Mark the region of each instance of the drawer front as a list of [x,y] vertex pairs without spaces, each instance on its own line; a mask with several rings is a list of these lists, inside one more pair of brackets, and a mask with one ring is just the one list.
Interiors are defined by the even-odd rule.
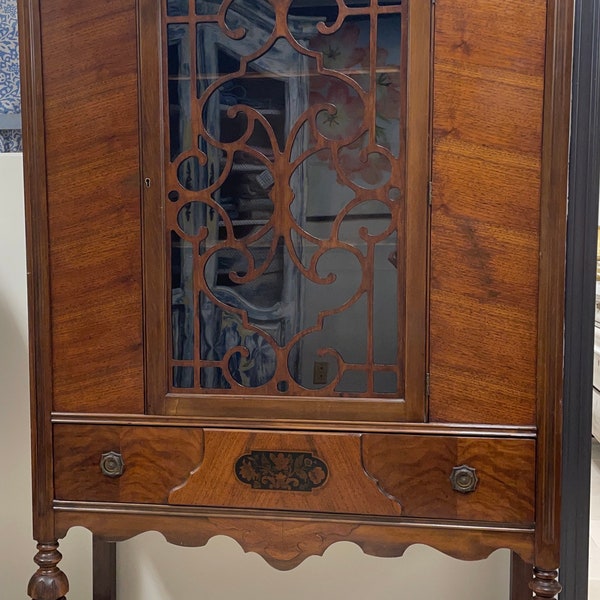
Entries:
[[[163,504],[167,502],[169,491],[184,480],[203,458],[203,429],[167,427],[71,425],[54,425],[54,472],[55,498],[63,500],[149,503]],[[101,467],[102,457],[110,453],[119,454],[123,463],[123,474],[115,476],[104,475]],[[106,466],[110,467],[110,455],[106,460]]]
[[[377,481],[382,490],[397,498],[402,505],[404,517],[470,520],[531,525],[534,521],[535,487],[535,440],[455,437],[451,436],[385,435],[365,435],[363,442],[363,458],[366,471]],[[474,491],[468,491],[460,486],[474,481]]]
[[[102,501],[167,504],[185,506],[220,507],[384,516],[471,520],[513,523],[533,523],[534,481],[534,441],[388,434],[313,433],[161,427],[57,425],[55,429],[55,497],[62,500]],[[473,491],[465,490],[470,482],[475,484]]]
[[181,505],[224,506],[243,508],[291,510],[315,512],[401,516],[401,506],[383,493],[363,469],[361,451],[361,436],[357,434],[313,434],[286,432],[207,430],[205,432],[205,449],[204,460],[183,485],[171,492],[168,502]]
[[[127,502],[198,506],[397,516],[401,515],[401,506],[382,492],[362,468],[361,436],[357,434],[315,434],[162,427],[61,425],[55,425],[55,497],[60,500]],[[102,473],[102,456],[107,457],[108,467],[123,473]]]

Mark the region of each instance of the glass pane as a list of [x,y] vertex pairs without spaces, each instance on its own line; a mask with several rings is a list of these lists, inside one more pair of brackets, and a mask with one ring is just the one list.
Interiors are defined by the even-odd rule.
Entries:
[[189,0],[167,0],[167,16],[188,16],[188,10]]
[[167,45],[168,51],[167,55],[168,77],[169,111],[170,153],[171,161],[181,153],[191,148],[191,122],[190,52],[189,25],[180,23],[167,25]]
[[337,2],[292,1],[289,5],[258,0],[235,0],[224,14],[217,17],[219,2],[197,1],[192,5],[202,18],[191,37],[186,24],[167,20],[169,96],[171,111],[171,162],[167,166],[166,219],[174,240],[171,260],[172,298],[183,297],[190,310],[185,312],[173,303],[173,360],[191,360],[190,365],[174,365],[174,386],[236,394],[400,397],[403,392],[402,354],[403,268],[404,186],[405,72],[403,44],[404,4],[381,0],[375,13],[369,1],[348,0],[352,12],[339,22]]

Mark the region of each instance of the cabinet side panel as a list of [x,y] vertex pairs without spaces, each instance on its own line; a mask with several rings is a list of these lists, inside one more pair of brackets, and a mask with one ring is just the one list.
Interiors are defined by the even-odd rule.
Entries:
[[45,106],[51,278],[54,409],[60,411],[143,412],[140,195],[138,119],[136,16],[134,1],[100,2],[93,0],[47,0],[41,7],[42,31],[43,79],[46,101]]
[[436,5],[434,88],[431,259],[431,374],[430,421],[535,424],[535,413],[540,183],[546,11],[544,0],[493,2],[489,0],[440,0]]

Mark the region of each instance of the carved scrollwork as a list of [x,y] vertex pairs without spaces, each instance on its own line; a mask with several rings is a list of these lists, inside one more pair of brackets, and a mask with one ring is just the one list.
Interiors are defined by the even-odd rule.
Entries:
[[[172,387],[246,394],[341,395],[401,397],[403,391],[401,302],[403,265],[404,175],[405,54],[402,50],[406,3],[349,7],[342,1],[310,11],[291,0],[228,0],[200,2],[201,14],[165,18],[170,58],[165,89],[170,110],[170,159],[166,166],[166,220],[171,236],[171,316],[173,324]],[[311,362],[325,357],[330,364],[327,382],[311,381]],[[350,322],[358,343],[349,345],[341,340]]]

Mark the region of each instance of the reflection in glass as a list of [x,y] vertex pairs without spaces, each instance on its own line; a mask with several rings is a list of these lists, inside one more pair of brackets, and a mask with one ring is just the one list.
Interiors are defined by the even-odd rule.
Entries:
[[177,367],[173,367],[173,382],[176,387],[185,388],[194,388],[194,371],[193,367],[179,367],[175,366]]
[[172,160],[179,154],[191,147],[190,58],[190,51],[189,28],[187,24],[167,24],[167,43],[168,51],[167,55],[168,77],[169,112],[170,146],[170,156]]
[[171,231],[171,304],[173,328],[173,387],[241,394],[284,395],[321,394],[327,396],[400,397],[403,392],[402,353],[403,268],[402,239],[404,216],[404,60],[402,28],[405,6],[398,0],[380,0],[381,14],[373,15],[370,1],[346,0],[353,12],[339,23],[337,2],[292,1],[277,30],[273,5],[265,0],[237,0],[219,17],[220,2],[196,0],[196,14],[204,15],[201,23],[188,24],[168,19],[188,15],[188,2],[178,8],[169,0],[166,27],[168,46],[169,155],[166,221]]
[[167,16],[187,16],[188,10],[189,0],[167,0]]
[[[179,237],[176,233],[171,232],[171,320],[172,342],[172,358],[178,361],[193,360],[194,356],[194,341],[193,284],[191,275],[193,258],[192,245]],[[193,368],[174,367],[173,372],[173,380],[175,387],[193,387]]]

